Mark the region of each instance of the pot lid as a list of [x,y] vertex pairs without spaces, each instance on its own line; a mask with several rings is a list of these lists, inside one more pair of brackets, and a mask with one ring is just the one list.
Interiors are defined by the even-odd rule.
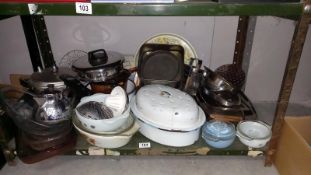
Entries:
[[78,59],[74,62],[72,67],[77,70],[84,71],[101,69],[102,68],[119,66],[122,65],[124,58],[125,57],[121,54],[117,52],[111,51],[106,51],[103,49],[98,49],[100,50],[96,50],[88,52],[88,55],[83,56]]
[[186,93],[168,86],[162,85],[146,85],[139,90],[135,98],[131,100],[131,108],[134,114],[140,119],[155,126],[163,129],[188,131],[196,129],[202,126],[205,121],[205,115],[201,115],[199,108],[195,101],[191,96]]
[[30,80],[33,87],[39,90],[43,90],[49,87],[50,86],[54,86],[54,88],[58,89],[62,89],[66,87],[65,83],[64,82],[60,77],[62,75],[68,75],[75,76],[74,72],[69,68],[58,68],[55,66],[51,67],[53,68],[47,68],[42,71],[41,72],[40,68],[38,72],[35,72],[31,75]]
[[231,138],[235,136],[235,126],[231,123],[220,121],[208,121],[203,127],[202,131],[203,133],[213,137],[216,139],[226,139]]

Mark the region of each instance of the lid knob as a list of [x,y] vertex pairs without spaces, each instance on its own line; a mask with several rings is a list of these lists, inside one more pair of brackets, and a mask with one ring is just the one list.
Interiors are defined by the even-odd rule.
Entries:
[[96,50],[88,52],[88,59],[89,63],[93,66],[101,65],[107,63],[108,60],[108,56],[105,50],[103,49],[100,49]]

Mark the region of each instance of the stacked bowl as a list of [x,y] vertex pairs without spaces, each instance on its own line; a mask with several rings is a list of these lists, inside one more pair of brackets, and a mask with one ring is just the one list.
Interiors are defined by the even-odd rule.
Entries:
[[130,114],[130,109],[128,105],[128,100],[127,95],[121,87],[117,86],[112,90],[111,94],[105,94],[99,93],[89,96],[82,98],[80,102],[77,106],[75,110],[76,115],[73,118],[73,122],[74,126],[81,135],[85,137],[88,142],[93,145],[105,148],[116,148],[121,147],[127,144],[139,128],[138,124],[133,118]]

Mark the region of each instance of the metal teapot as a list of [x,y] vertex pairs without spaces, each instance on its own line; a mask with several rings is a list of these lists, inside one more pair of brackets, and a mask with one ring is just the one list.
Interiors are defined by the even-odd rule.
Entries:
[[35,115],[35,120],[39,122],[56,122],[64,120],[68,118],[70,105],[70,98],[66,97],[66,93],[59,91],[57,91],[49,89],[49,90],[44,92],[41,96],[38,96],[34,97],[34,99],[38,105],[39,107]]
[[73,95],[69,87],[66,86],[65,82],[61,79],[61,75],[65,75],[72,74],[69,69],[58,69],[55,65],[54,67],[41,70],[39,68],[39,71],[32,74],[29,79],[25,79],[21,80],[21,84],[28,89],[27,91],[32,94],[34,101],[37,103],[38,107],[33,117],[36,121],[46,123],[56,123],[65,120],[69,118],[70,109],[72,100],[73,99]]

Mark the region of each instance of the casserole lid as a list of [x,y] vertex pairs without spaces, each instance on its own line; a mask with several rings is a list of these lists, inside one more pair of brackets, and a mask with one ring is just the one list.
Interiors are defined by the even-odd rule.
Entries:
[[88,52],[88,55],[85,55],[81,57],[74,62],[72,66],[74,70],[75,69],[81,71],[85,71],[94,70],[111,67],[121,66],[123,62],[124,58],[124,56],[120,53],[112,51],[107,51],[103,49],[100,49],[96,50]]
[[235,135],[236,131],[235,130],[235,126],[231,123],[220,121],[208,121],[210,122],[206,122],[202,129],[203,135],[206,135],[214,139],[224,140],[229,139],[236,136]]
[[191,96],[186,93],[168,86],[160,85],[146,85],[139,90],[135,98],[131,100],[131,108],[134,114],[140,119],[155,126],[163,129],[174,130],[191,130],[196,129],[204,124],[205,120],[205,115],[200,115],[198,106],[195,101]]

